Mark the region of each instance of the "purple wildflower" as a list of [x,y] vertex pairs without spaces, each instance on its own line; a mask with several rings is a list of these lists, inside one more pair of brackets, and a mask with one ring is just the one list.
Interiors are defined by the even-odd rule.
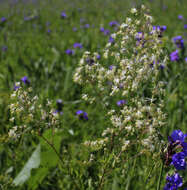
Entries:
[[173,41],[177,46],[179,48],[183,49],[184,47],[184,41],[181,36],[177,36],[172,39]]
[[74,54],[74,50],[68,49],[64,52],[68,55],[73,55]]
[[185,63],[187,63],[187,56],[185,59]]
[[100,29],[100,32],[104,32],[105,30],[102,26]]
[[127,103],[126,100],[119,100],[118,102],[117,100],[117,105],[120,106],[122,106]]
[[86,24],[85,23],[84,28],[90,28],[90,24]]
[[172,62],[180,60],[179,59],[179,51],[177,50],[173,52],[170,54],[170,59]]
[[77,28],[75,27],[73,27],[73,31],[76,32],[77,30]]
[[183,16],[182,15],[178,15],[178,19],[181,20],[183,20]]
[[1,23],[7,22],[5,21],[8,20],[4,17],[1,17]]
[[78,43],[74,43],[73,47],[76,48],[82,48],[83,47],[82,44]]
[[185,24],[184,27],[184,29],[187,29],[187,24]]
[[97,60],[98,60],[102,57],[100,55],[97,55]]
[[103,33],[105,34],[103,35],[109,35],[110,34],[110,30],[106,29],[106,31],[105,29]]
[[64,20],[67,16],[65,12],[63,12],[65,11],[61,12],[61,18],[64,18]]
[[21,78],[21,81],[25,84],[30,84],[30,81],[27,76],[25,76]]
[[88,114],[85,112],[81,110],[78,110],[76,113],[76,114],[79,118],[80,119],[88,120]]
[[183,181],[181,177],[180,177],[178,173],[175,173],[175,174],[171,176],[167,176],[166,179],[167,183],[164,188],[164,190],[176,190],[183,185]]
[[172,160],[171,164],[173,164],[176,169],[179,170],[185,170],[186,166],[185,157],[185,153],[184,152],[180,152],[178,153],[177,153],[172,156]]
[[186,133],[185,135],[181,130],[174,130],[171,135],[171,137],[174,142],[179,141],[180,143],[184,142],[186,137],[187,137]]
[[115,67],[112,65],[111,65],[109,66],[109,70],[111,70]]
[[109,38],[109,42],[112,43],[114,43],[115,40],[113,40],[115,39],[110,36]]
[[116,21],[111,21],[109,24],[109,26],[113,27],[114,26],[119,26],[119,23]]
[[16,90],[20,88],[20,86],[18,86],[14,85],[14,90]]

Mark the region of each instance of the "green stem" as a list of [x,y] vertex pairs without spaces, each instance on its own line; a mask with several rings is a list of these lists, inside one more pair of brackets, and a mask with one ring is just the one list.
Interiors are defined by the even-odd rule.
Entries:
[[159,180],[157,186],[157,190],[160,190],[161,181],[163,170],[163,164],[162,162],[160,171]]

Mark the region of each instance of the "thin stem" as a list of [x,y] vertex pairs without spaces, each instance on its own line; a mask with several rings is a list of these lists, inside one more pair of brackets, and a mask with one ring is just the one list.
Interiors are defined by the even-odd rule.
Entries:
[[162,175],[163,171],[163,166],[164,164],[162,162],[160,172],[159,179],[157,187],[157,190],[160,190],[161,180]]
[[48,141],[49,140],[44,137],[45,136],[39,135],[48,145],[52,148],[58,157],[61,162],[62,165],[63,163],[63,161],[60,155],[57,151],[53,144]]

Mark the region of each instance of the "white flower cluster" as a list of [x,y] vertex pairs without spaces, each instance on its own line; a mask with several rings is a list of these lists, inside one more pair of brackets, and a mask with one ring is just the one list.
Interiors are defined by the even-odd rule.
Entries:
[[16,83],[17,88],[15,89],[11,95],[11,104],[9,105],[11,117],[9,120],[10,120],[11,127],[8,134],[10,138],[14,139],[18,139],[22,135],[26,133],[38,133],[40,136],[40,131],[41,131],[46,128],[54,127],[58,126],[58,114],[55,114],[54,110],[52,109],[51,108],[51,103],[48,99],[46,105],[45,109],[39,102],[39,100],[38,96],[32,96],[32,89],[31,87],[26,90],[23,88],[19,82]]
[[134,143],[139,144],[149,151],[154,151],[157,144],[162,142],[159,138],[159,128],[164,125],[166,116],[162,111],[164,104],[163,99],[165,91],[164,90],[164,82],[159,80],[161,71],[166,64],[168,59],[163,50],[162,45],[161,30],[157,29],[152,25],[153,19],[147,12],[145,6],[141,6],[140,10],[133,8],[130,14],[133,16],[126,18],[126,22],[121,24],[119,31],[111,35],[113,40],[107,43],[102,56],[98,60],[98,53],[85,52],[74,75],[74,81],[79,84],[92,87],[93,91],[86,96],[93,97],[96,102],[97,98],[108,109],[108,105],[112,104],[111,97],[119,98],[125,100],[127,102],[115,107],[117,109],[108,110],[109,116],[111,120],[112,126],[103,131],[103,141],[100,140],[92,142],[86,142],[85,145],[97,145],[101,146],[102,141],[105,146],[111,136],[117,139],[117,144],[121,146],[121,150],[124,151]]

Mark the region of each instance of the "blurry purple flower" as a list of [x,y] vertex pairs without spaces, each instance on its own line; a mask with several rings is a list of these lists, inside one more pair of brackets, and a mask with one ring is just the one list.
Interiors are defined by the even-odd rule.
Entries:
[[164,25],[160,27],[161,32],[162,31],[165,31],[167,28],[168,27]]
[[18,86],[14,85],[14,90],[16,90],[20,88],[20,86]]
[[103,35],[109,35],[110,34],[110,30],[106,29],[103,33],[105,34]]
[[175,174],[171,176],[167,176],[166,179],[167,183],[164,188],[164,190],[176,190],[183,185],[183,181],[181,177],[180,177],[178,173],[175,173]]
[[187,64],[187,58],[186,56],[185,61]]
[[102,57],[100,55],[97,55],[97,60],[98,60]]
[[64,52],[68,55],[73,55],[74,54],[74,50],[68,49]]
[[48,28],[47,33],[51,33],[51,29],[49,29]]
[[90,26],[90,24],[86,24],[85,23],[84,28],[89,28]]
[[61,18],[66,18],[67,16],[65,12],[61,12]]
[[127,103],[126,100],[119,100],[118,102],[117,100],[117,105],[120,106],[122,106]]
[[172,160],[171,164],[175,166],[174,167],[178,170],[185,170],[186,169],[185,154],[184,152],[181,152],[177,153],[172,156]]
[[75,27],[73,27],[73,31],[76,32],[77,30],[77,28]]
[[173,41],[177,46],[179,48],[183,49],[184,47],[184,41],[181,36],[177,36],[172,39]]
[[27,76],[25,76],[21,78],[21,81],[25,84],[30,84],[30,81]]
[[100,29],[100,32],[104,32],[105,30],[102,26]]
[[109,26],[113,27],[114,26],[119,26],[119,23],[116,21],[111,21],[109,24]]
[[172,62],[180,60],[179,59],[179,54],[178,50],[175,51],[170,54],[170,59]]
[[85,112],[81,110],[78,110],[76,113],[76,114],[79,118],[80,119],[88,120],[88,114]]
[[112,65],[111,65],[109,66],[109,70],[111,70],[115,67]]
[[74,43],[73,47],[76,48],[82,48],[83,47],[82,44],[78,43]]
[[178,19],[183,20],[183,16],[182,15],[178,15]]
[[109,40],[109,42],[112,43],[114,43],[114,37],[113,39],[110,35]]
[[1,23],[4,23],[7,19],[5,17],[1,17]]
[[184,29],[187,29],[187,24],[185,24],[184,27]]

